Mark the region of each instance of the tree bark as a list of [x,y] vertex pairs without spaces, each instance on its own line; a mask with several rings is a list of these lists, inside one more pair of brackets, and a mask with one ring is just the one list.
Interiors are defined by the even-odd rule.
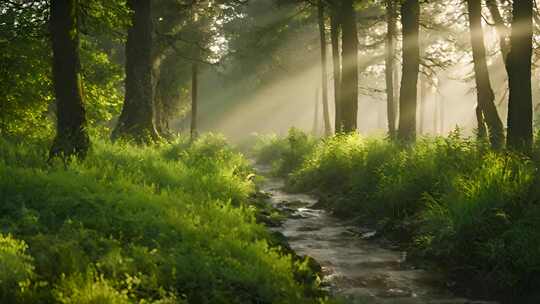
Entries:
[[151,5],[150,0],[128,0],[128,5],[133,11],[132,24],[128,31],[126,47],[126,63],[125,98],[123,108],[117,125],[112,135],[112,139],[123,138],[132,139],[140,143],[147,143],[157,140],[159,136],[156,130],[154,122],[153,88],[152,77],[152,32]]
[[351,132],[356,131],[357,127],[358,97],[358,43],[356,19],[356,14],[353,5],[353,0],[343,0],[341,6],[340,15],[342,23],[342,56],[343,60],[342,69],[341,94],[343,129],[344,132]]
[[418,125],[419,134],[422,135],[425,133],[426,108],[427,90],[426,80],[425,76],[420,76],[419,79],[419,85],[420,93],[418,105],[419,114]]
[[398,138],[403,141],[415,141],[416,137],[416,122],[417,100],[417,89],[420,60],[419,39],[419,0],[404,0],[401,7],[403,42],[402,61],[403,61],[399,111],[400,113],[399,121]]
[[507,63],[506,62],[507,56],[509,52],[508,34],[509,30],[506,26],[503,19],[498,6],[497,0],[486,0],[486,4],[491,15],[498,35],[499,41],[499,45],[503,62]]
[[84,158],[90,146],[90,140],[86,128],[86,114],[84,106],[82,81],[79,50],[80,46],[79,33],[77,22],[78,0],[52,0],[50,6],[50,26],[53,54],[53,82],[57,108],[57,133],[50,151],[50,158],[59,157],[65,158],[73,156]]
[[395,41],[396,31],[396,9],[394,0],[386,0],[387,28],[387,34],[385,44],[386,51],[385,64],[386,92],[387,90],[387,113],[389,137],[394,139],[396,131],[396,121],[394,87],[394,69],[395,51],[396,45]]
[[318,136],[319,134],[319,89],[317,86],[315,93],[314,113],[314,118],[313,122],[312,133],[314,136]]
[[[341,88],[341,64],[340,31],[340,23],[338,15],[338,9],[335,7],[332,9],[331,20],[331,36],[332,52],[333,70],[334,92],[335,116],[335,126],[334,128],[336,133],[342,132],[343,128],[343,124],[341,112],[341,96],[340,92]],[[338,5],[339,4],[334,4],[334,6]]]
[[477,97],[478,107],[477,111],[478,131],[479,136],[485,136],[488,130],[491,146],[495,149],[500,149],[504,141],[504,129],[503,124],[500,118],[494,101],[495,97],[491,84],[486,58],[486,51],[484,41],[484,35],[481,22],[482,22],[481,2],[476,0],[467,0],[472,50],[476,85],[477,89]]
[[328,100],[328,88],[327,65],[327,52],[326,33],[325,22],[324,5],[322,0],[318,0],[318,17],[320,37],[321,55],[321,67],[322,89],[322,96],[323,110],[324,122],[325,136],[330,136],[332,133],[332,129],[330,123],[329,111]]
[[199,74],[198,67],[198,63],[193,61],[192,66],[192,77],[191,100],[191,125],[190,129],[191,141],[195,140],[198,135],[198,72]]
[[528,152],[532,147],[533,132],[532,123],[532,93],[531,74],[532,44],[533,26],[532,22],[533,8],[533,0],[514,0],[513,5],[513,16],[510,43],[511,44],[510,51],[507,58],[507,66],[509,89],[508,120],[508,125],[507,146],[512,149]]

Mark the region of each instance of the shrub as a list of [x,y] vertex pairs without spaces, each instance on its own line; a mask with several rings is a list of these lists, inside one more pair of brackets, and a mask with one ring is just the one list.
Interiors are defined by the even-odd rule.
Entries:
[[32,257],[27,254],[27,246],[25,242],[20,240],[15,239],[10,235],[4,235],[0,234],[0,302],[5,303],[12,303],[20,299],[27,292],[30,287],[31,280],[35,277],[33,262]]

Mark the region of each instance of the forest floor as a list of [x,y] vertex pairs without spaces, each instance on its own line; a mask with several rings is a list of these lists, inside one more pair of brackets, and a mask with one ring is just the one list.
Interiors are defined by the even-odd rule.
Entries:
[[476,301],[456,296],[448,287],[454,284],[443,274],[418,268],[407,260],[407,252],[399,250],[396,245],[377,236],[377,231],[366,227],[359,227],[353,222],[343,220],[317,207],[317,198],[308,194],[284,192],[285,181],[280,178],[271,177],[271,168],[260,164],[255,166],[257,172],[266,177],[260,184],[260,190],[268,195],[272,205],[286,215],[286,219],[279,226],[271,229],[283,234],[291,248],[300,256],[308,256],[316,260],[322,269],[323,285],[327,287],[332,295],[347,303],[394,304],[479,304],[498,303],[493,301]]

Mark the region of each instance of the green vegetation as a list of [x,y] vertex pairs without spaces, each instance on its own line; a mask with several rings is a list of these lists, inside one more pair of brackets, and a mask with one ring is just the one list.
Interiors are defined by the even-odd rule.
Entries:
[[288,189],[295,191],[313,191],[321,197],[321,205],[339,215],[359,217],[359,224],[371,223],[409,245],[415,255],[434,260],[454,273],[478,276],[489,285],[495,285],[518,294],[525,291],[533,291],[539,282],[540,266],[540,196],[538,185],[540,163],[536,156],[532,159],[514,153],[490,151],[486,144],[460,136],[458,130],[447,138],[424,138],[411,146],[402,146],[383,139],[367,139],[357,135],[340,135],[315,142],[310,137],[292,129],[287,138],[263,139],[255,148],[259,161],[272,163],[276,174],[286,177]]
[[73,160],[68,166],[61,162],[47,165],[47,146],[38,141],[16,142],[3,139],[0,144],[0,214],[0,302],[5,303],[192,303],[314,303],[315,299],[307,296],[317,284],[299,280],[311,275],[306,261],[292,262],[291,256],[282,254],[280,249],[269,245],[270,236],[264,227],[255,222],[256,209],[247,204],[255,186],[247,177],[251,170],[243,157],[229,148],[220,136],[207,135],[192,144],[182,139],[155,147],[139,147],[126,144],[111,144],[95,139],[93,149],[84,161]]

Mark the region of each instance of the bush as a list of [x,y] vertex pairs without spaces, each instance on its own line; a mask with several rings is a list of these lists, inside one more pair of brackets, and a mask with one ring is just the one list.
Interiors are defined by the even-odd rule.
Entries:
[[272,165],[273,173],[278,176],[285,176],[303,164],[307,156],[309,156],[315,148],[317,141],[315,138],[297,129],[294,128],[290,129],[287,138],[281,139],[275,136],[261,137],[254,147],[257,162],[262,163],[268,163]]
[[4,235],[0,234],[0,302],[5,303],[12,303],[20,299],[29,289],[31,280],[35,277],[33,262],[32,257],[27,254],[27,246],[24,241],[16,240],[10,235]]
[[417,237],[417,242],[424,254],[435,257],[443,257],[452,265],[465,265],[489,274],[499,284],[507,287],[522,286],[540,272],[540,251],[536,250],[539,236],[540,213],[538,213],[537,198],[529,196],[535,180],[536,169],[532,163],[515,155],[501,155],[490,153],[484,156],[479,165],[471,174],[455,176],[453,183],[453,187],[438,200],[431,198],[422,214],[423,223]]

